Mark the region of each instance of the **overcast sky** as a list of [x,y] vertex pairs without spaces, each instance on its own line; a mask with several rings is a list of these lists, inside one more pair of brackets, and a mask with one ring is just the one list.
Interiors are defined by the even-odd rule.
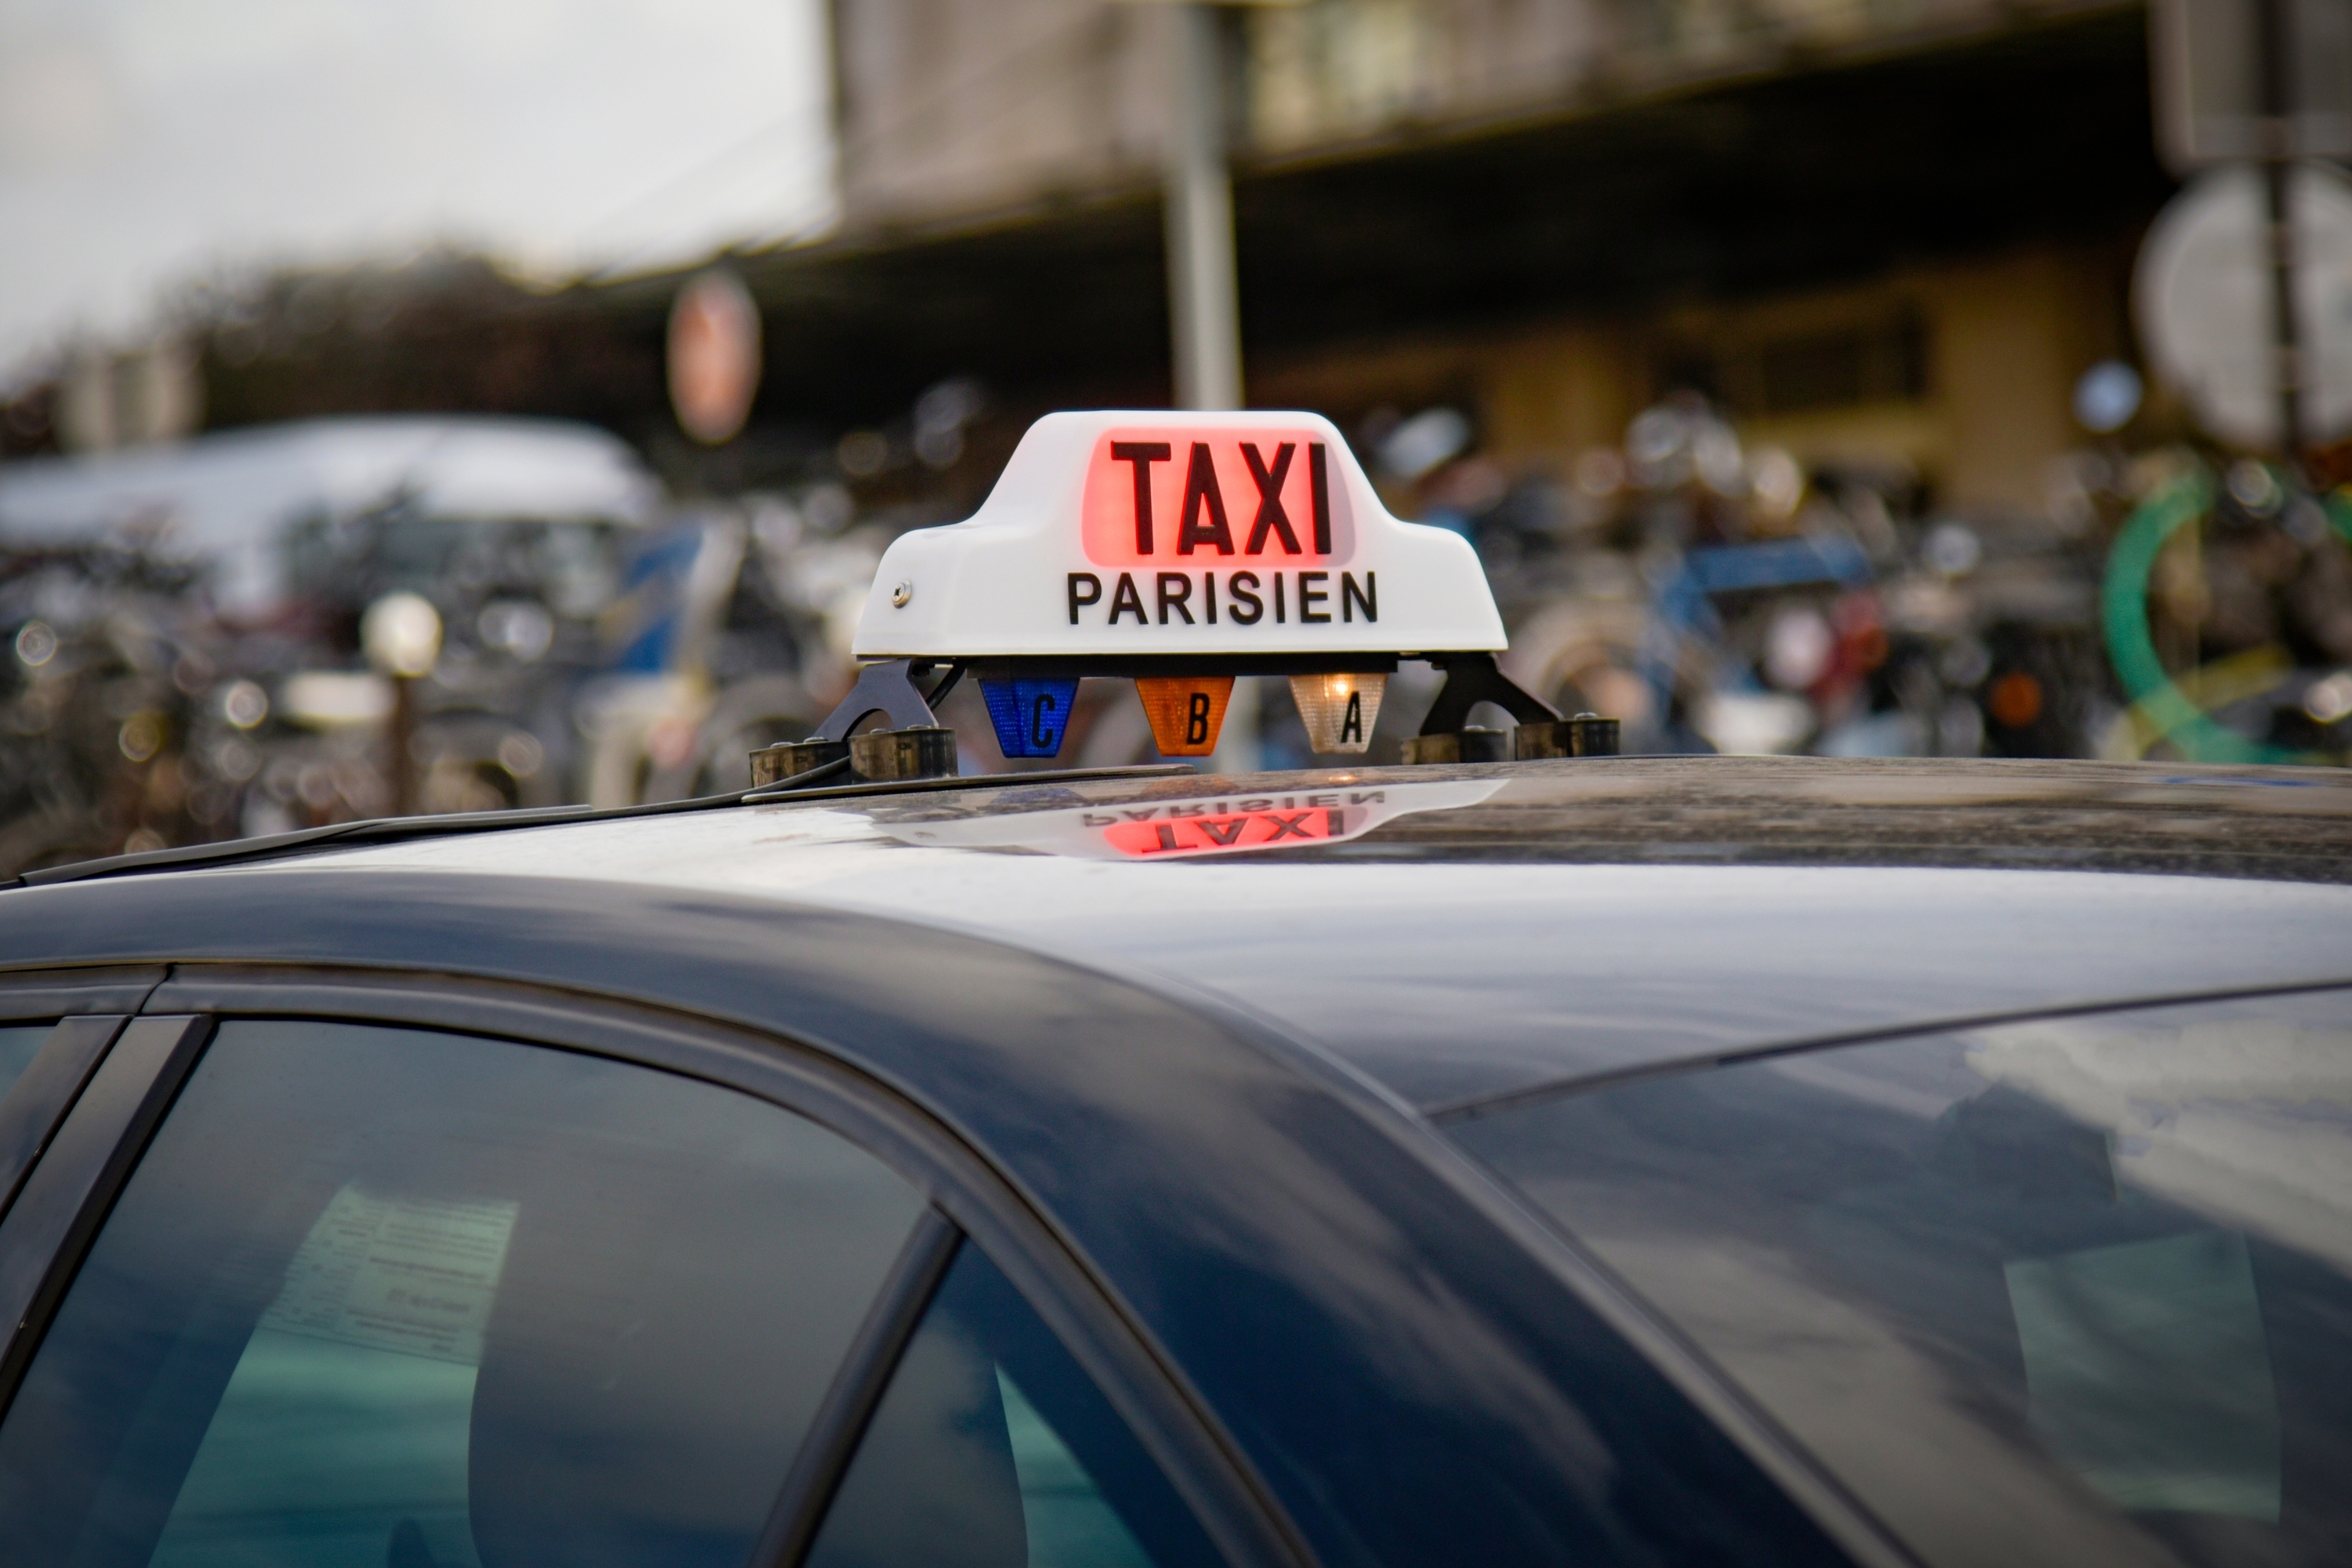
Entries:
[[241,273],[278,264],[399,259],[437,243],[480,248],[541,275],[688,259],[721,242],[795,233],[830,215],[824,21],[814,0],[0,0],[0,386],[77,331],[121,340],[142,330],[168,286],[198,276]]

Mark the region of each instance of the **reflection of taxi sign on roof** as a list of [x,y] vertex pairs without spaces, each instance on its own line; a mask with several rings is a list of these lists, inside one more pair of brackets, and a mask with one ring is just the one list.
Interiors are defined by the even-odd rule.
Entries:
[[[1003,751],[1014,758],[1057,755],[1082,676],[1134,678],[1161,752],[1204,756],[1213,751],[1235,678],[1287,675],[1315,751],[1360,753],[1368,748],[1388,677],[1402,658],[1427,659],[1449,677],[1407,760],[1469,761],[1613,751],[1613,722],[1567,721],[1501,676],[1492,657],[1507,640],[1476,553],[1461,536],[1390,516],[1338,430],[1320,415],[1289,412],[1102,412],[1049,414],[1030,428],[981,510],[966,522],[906,533],[886,552],[859,623],[854,652],[867,664],[857,689],[810,741],[763,753],[754,771],[777,781],[835,762],[867,778],[954,771],[952,742],[928,707],[966,672],[977,677]],[[1517,732],[1470,730],[1471,707],[1496,702],[1519,724]],[[902,739],[849,745],[852,731],[878,710]],[[947,672],[927,695],[912,681],[943,668]]]
[[1416,784],[1334,783],[1328,787],[1160,799],[936,821],[880,822],[883,830],[908,843],[934,847],[1020,849],[1079,858],[1122,860],[1211,857],[1268,849],[1292,849],[1345,843],[1406,814],[1475,806],[1501,789],[1503,780]]

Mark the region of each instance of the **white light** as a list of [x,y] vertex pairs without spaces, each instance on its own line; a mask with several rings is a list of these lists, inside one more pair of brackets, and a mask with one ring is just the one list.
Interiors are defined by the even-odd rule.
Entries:
[[151,710],[142,710],[133,714],[121,724],[118,736],[119,748],[125,758],[135,763],[144,763],[162,748],[165,736],[162,716]]
[[2087,429],[2096,434],[2107,434],[2122,428],[2138,412],[2144,391],[2139,374],[2128,364],[2111,359],[2091,366],[2079,379],[2074,392],[2074,410],[2079,422]]
[[390,716],[394,705],[392,684],[385,678],[367,672],[334,671],[302,671],[289,677],[278,692],[278,710],[290,722],[322,729],[381,722]]
[[1809,607],[1798,607],[1782,611],[1771,622],[1767,634],[1764,664],[1765,673],[1772,684],[1785,690],[1803,690],[1811,688],[1826,673],[1835,650],[1836,636],[1827,620],[1818,612]]
[[1958,521],[1946,521],[1936,525],[1928,533],[1924,552],[1927,564],[1939,574],[1948,577],[1964,576],[1976,568],[1982,557],[1982,543],[1974,530]]
[[1694,435],[1691,449],[1694,471],[1707,489],[1727,499],[1738,496],[1746,486],[1747,469],[1745,457],[1737,437],[1728,426],[1711,419],[1701,425]]
[[1769,521],[1780,522],[1793,516],[1803,498],[1807,482],[1805,471],[1792,454],[1780,447],[1766,447],[1756,454],[1750,465],[1749,476],[1752,497],[1760,515]]
[[441,647],[442,625],[438,613],[427,600],[414,593],[397,592],[383,596],[369,606],[362,619],[362,647],[370,663],[384,674],[411,679],[425,676],[433,668]]
[[1360,753],[1368,749],[1388,676],[1383,673],[1335,673],[1290,677],[1292,694],[1307,730],[1311,749],[1319,754]]
[[1719,692],[1701,700],[1694,714],[1694,726],[1720,753],[1759,755],[1793,752],[1811,731],[1816,719],[1812,705],[1800,697],[1761,692]]
[[2241,459],[2229,468],[2225,482],[2231,496],[2248,511],[2263,517],[2277,510],[2284,495],[2268,466],[2253,459]]
[[248,679],[236,679],[222,692],[220,705],[223,718],[233,727],[239,730],[250,730],[259,725],[268,716],[270,705],[267,694],[259,685]]
[[1379,447],[1382,466],[1400,479],[1410,480],[1423,477],[1462,452],[1468,446],[1473,433],[1468,418],[1452,408],[1436,406],[1402,422]]
[[2339,671],[2315,682],[2308,688],[2304,699],[2305,711],[2319,723],[2334,723],[2352,714],[2352,671]]
[[33,619],[25,625],[16,637],[15,645],[17,657],[27,667],[37,668],[46,664],[56,655],[59,641],[55,632],[44,622]]
[[498,749],[498,757],[502,765],[518,779],[526,779],[536,775],[545,760],[545,751],[542,743],[530,734],[519,731],[510,733],[501,741]]
[[498,600],[485,605],[478,617],[477,629],[483,642],[508,653],[520,662],[531,662],[544,655],[552,642],[554,628],[552,617],[543,606],[530,600]]

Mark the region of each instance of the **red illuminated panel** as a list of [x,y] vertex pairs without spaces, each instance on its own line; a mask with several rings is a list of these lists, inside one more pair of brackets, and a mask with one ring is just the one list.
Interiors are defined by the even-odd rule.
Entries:
[[1121,823],[1103,829],[1105,842],[1123,855],[1141,858],[1165,855],[1192,856],[1236,852],[1340,840],[1362,832],[1370,826],[1370,813],[1363,808],[1301,807]]
[[1223,432],[1208,429],[1133,427],[1108,431],[1097,442],[1087,473],[1082,516],[1084,553],[1094,563],[1108,567],[1301,563],[1340,564],[1352,559],[1353,532],[1340,476],[1340,459],[1325,435],[1304,428]]

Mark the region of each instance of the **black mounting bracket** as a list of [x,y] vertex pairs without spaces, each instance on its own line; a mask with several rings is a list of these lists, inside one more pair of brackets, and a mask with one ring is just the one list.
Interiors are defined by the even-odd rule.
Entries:
[[[808,740],[845,742],[860,722],[877,710],[886,714],[892,729],[935,728],[939,722],[925,694],[914,684],[915,660],[891,659],[864,665],[854,687]],[[933,695],[941,696],[960,675],[960,668],[953,669]]]
[[1471,710],[1481,701],[1492,702],[1506,709],[1516,721],[1524,724],[1557,721],[1561,715],[1548,703],[1524,690],[1501,673],[1491,652],[1434,653],[1423,656],[1430,664],[1445,671],[1446,679],[1418,732],[1425,736],[1462,731],[1467,726]]

